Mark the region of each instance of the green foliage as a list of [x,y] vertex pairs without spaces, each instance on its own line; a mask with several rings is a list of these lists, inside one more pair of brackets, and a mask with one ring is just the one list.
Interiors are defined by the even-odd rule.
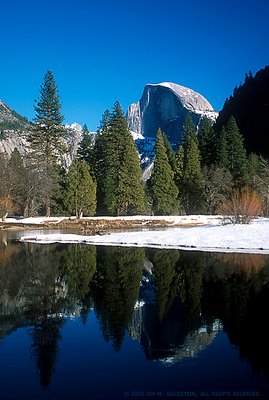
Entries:
[[200,253],[195,254],[188,252],[182,253],[178,263],[177,262],[176,274],[182,279],[178,279],[178,284],[179,294],[183,302],[187,305],[189,318],[192,324],[195,320],[195,316],[199,315],[200,311],[200,307],[202,295],[203,279],[202,257]]
[[212,121],[204,117],[198,131],[198,138],[199,148],[201,159],[201,164],[202,166],[206,165],[209,166],[216,163],[217,145],[216,135],[213,126]]
[[94,152],[95,158],[95,167],[98,190],[98,207],[101,212],[107,212],[112,215],[130,215],[145,212],[145,196],[142,181],[142,173],[139,161],[138,153],[131,135],[128,129],[126,119],[119,103],[116,101],[111,113],[107,112],[105,113],[101,122],[101,126],[96,137]]
[[68,291],[69,295],[74,299],[80,299],[81,301],[87,296],[90,291],[90,285],[96,271],[96,246],[86,246],[82,244],[72,244],[74,245],[69,245],[67,249],[62,253],[60,262],[61,266],[61,271],[64,277],[64,279],[68,287]]
[[31,145],[32,150],[34,151],[39,160],[43,160],[47,163],[51,163],[63,153],[65,149],[63,145],[62,138],[65,136],[66,132],[62,124],[64,118],[61,114],[61,106],[57,92],[57,87],[53,75],[51,71],[47,71],[40,89],[40,97],[35,108],[36,116],[34,120],[36,123],[31,132],[29,132],[28,139]]
[[183,179],[184,173],[184,149],[182,145],[180,145],[177,152],[175,159],[175,182],[179,189],[181,187]]
[[218,142],[218,149],[217,158],[217,162],[219,166],[224,168],[228,170],[229,168],[229,157],[228,150],[227,133],[224,127],[223,127],[220,134]]
[[66,177],[66,195],[64,201],[66,207],[70,213],[74,213],[79,219],[83,213],[87,215],[91,215],[95,214],[96,208],[96,184],[90,172],[90,168],[86,162],[79,160],[75,160],[71,165]]
[[58,89],[52,72],[49,69],[45,74],[43,82],[40,89],[40,98],[36,102],[35,110],[36,114],[35,121],[37,124],[41,124],[48,128],[49,127],[62,124],[64,118],[61,114],[61,107],[60,100],[58,94]]
[[221,132],[220,143],[219,155],[220,165],[226,168],[228,168],[233,178],[234,187],[239,188],[239,189],[245,186],[247,181],[247,164],[246,151],[244,145],[243,137],[240,133],[234,117],[231,117],[225,127]]
[[152,173],[150,188],[153,204],[153,210],[154,214],[158,215],[175,214],[178,212],[178,190],[176,185],[174,181],[174,173],[170,165],[164,144],[163,135],[160,128],[157,133],[155,145],[155,154],[154,165]]
[[188,147],[189,137],[196,137],[196,129],[191,116],[188,114],[184,125],[183,128],[182,140],[181,143],[185,151],[186,151],[187,147]]
[[155,250],[153,254],[152,261],[154,267],[153,269],[153,273],[155,280],[155,288],[157,300],[158,310],[159,319],[162,321],[169,309],[173,301],[176,294],[176,275],[175,268],[179,258],[179,252],[176,250]]
[[111,340],[116,351],[119,351],[123,341],[125,332],[133,314],[134,307],[139,293],[140,283],[142,276],[142,269],[144,258],[144,249],[131,248],[103,247],[98,253],[98,260],[97,271],[93,288],[93,294],[96,312],[101,324],[102,333],[107,341]]
[[175,153],[171,145],[171,144],[166,135],[164,132],[162,132],[164,144],[169,163],[173,171],[175,171],[175,164],[176,162],[175,157]]
[[54,167],[62,154],[67,150],[63,143],[63,138],[66,134],[66,131],[62,124],[64,118],[61,114],[61,106],[57,92],[57,86],[51,71],[47,71],[40,89],[40,97],[35,108],[36,115],[35,120],[36,123],[28,134],[28,138],[31,148],[31,156],[39,166],[39,171],[42,175],[44,179],[44,192],[47,191],[44,194],[44,199],[46,211],[46,215],[49,216],[51,211],[51,200],[53,191],[58,182],[55,179],[55,169]]
[[226,100],[222,110],[220,112],[216,124],[217,132],[220,132],[221,128],[227,124],[232,115],[236,120],[240,131],[244,138],[245,144],[248,154],[254,152],[268,158],[269,154],[268,138],[269,124],[268,114],[269,94],[269,68],[268,64],[265,68],[258,71],[254,77],[251,73],[246,75],[246,78],[244,83],[235,89],[233,95]]
[[82,139],[79,145],[77,152],[77,158],[78,158],[85,161],[91,166],[93,166],[93,143],[92,136],[89,132],[86,123],[83,127],[82,132]]
[[184,147],[184,160],[182,184],[181,192],[181,202],[182,206],[187,214],[194,213],[200,213],[204,211],[205,207],[205,194],[204,179],[201,168],[199,147],[198,146],[198,142],[195,131],[194,126],[190,118],[188,118],[185,126],[183,143]]

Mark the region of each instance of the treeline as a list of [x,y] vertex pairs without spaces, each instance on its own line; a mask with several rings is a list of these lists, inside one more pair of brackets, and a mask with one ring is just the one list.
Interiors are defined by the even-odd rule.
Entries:
[[216,128],[219,133],[222,127],[222,126],[226,124],[231,116],[232,114],[235,118],[239,128],[244,137],[246,148],[248,152],[255,152],[264,156],[265,157],[269,157],[269,141],[268,137],[269,123],[268,113],[269,105],[269,66],[265,66],[265,68],[260,70],[253,76],[251,72],[246,74],[244,83],[235,88],[232,96],[227,99],[222,109],[216,122]]
[[249,193],[255,201],[261,203],[264,215],[268,215],[269,179],[269,165],[267,160],[255,154],[247,155],[243,138],[233,117],[222,127],[220,133],[216,133],[211,121],[204,119],[197,130],[189,116],[186,121],[182,140],[174,151],[164,132],[158,131],[156,135],[154,164],[151,177],[146,183],[142,183],[142,174],[137,149],[127,125],[126,119],[119,103],[115,103],[111,111],[105,112],[94,140],[85,125],[83,129],[82,138],[76,156],[68,170],[63,168],[61,160],[68,151],[64,138],[69,134],[62,125],[63,119],[57,86],[51,71],[47,71],[41,87],[40,96],[35,106],[36,116],[31,130],[28,134],[29,150],[23,160],[16,148],[10,158],[0,155],[0,167],[3,172],[0,179],[0,210],[2,218],[9,213],[27,216],[43,214],[50,215],[66,215],[75,214],[78,218],[83,215],[125,215],[144,214],[167,215],[207,213],[218,213],[233,197],[234,193]]

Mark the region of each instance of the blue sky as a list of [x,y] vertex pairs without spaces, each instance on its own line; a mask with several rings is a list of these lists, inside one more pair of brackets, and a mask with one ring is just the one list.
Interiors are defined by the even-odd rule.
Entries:
[[34,99],[38,98],[41,83],[47,70],[51,69],[55,77],[61,98],[63,114],[67,123],[78,122],[82,124],[87,123],[89,130],[95,130],[104,111],[111,108],[116,100],[120,102],[125,112],[131,103],[139,100],[145,84],[170,81],[192,88],[205,96],[216,110],[220,110],[225,100],[232,92],[234,87],[244,81],[245,73],[250,70],[255,73],[269,63],[269,0],[229,0],[223,1],[199,0],[138,0],[131,2],[127,0],[49,0],[43,1],[21,0],[10,0],[0,2],[1,26],[0,98],[19,113],[31,119],[34,117]]

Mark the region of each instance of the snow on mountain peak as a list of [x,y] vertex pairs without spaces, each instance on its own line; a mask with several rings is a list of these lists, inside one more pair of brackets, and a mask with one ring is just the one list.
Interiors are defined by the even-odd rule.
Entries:
[[77,132],[78,133],[82,133],[82,127],[79,123],[75,122],[71,124],[67,124],[66,123],[65,128],[70,129]]
[[163,83],[155,84],[149,84],[149,86],[160,86],[168,88],[174,92],[180,100],[185,107],[191,111],[203,111],[203,112],[207,111],[211,111],[215,112],[212,106],[205,97],[191,89],[171,82],[161,82]]

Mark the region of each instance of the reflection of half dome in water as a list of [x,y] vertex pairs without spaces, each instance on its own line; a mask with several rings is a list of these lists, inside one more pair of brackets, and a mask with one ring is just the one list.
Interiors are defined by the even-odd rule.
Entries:
[[218,332],[222,330],[222,326],[219,320],[215,320],[210,329],[206,326],[201,327],[198,331],[191,333],[187,335],[183,344],[178,348],[174,349],[174,355],[172,356],[161,359],[160,361],[166,364],[172,364],[181,361],[186,358],[194,358],[209,345],[213,342],[214,339]]
[[166,364],[172,364],[186,358],[194,358],[209,345],[211,344],[218,332],[222,330],[222,326],[219,319],[210,324],[201,326],[195,330],[190,332],[186,323],[184,308],[179,305],[176,308],[165,320],[161,322],[158,317],[156,304],[145,304],[140,307],[136,307],[133,314],[133,317],[129,325],[129,334],[133,340],[139,340],[148,360],[158,360]]

